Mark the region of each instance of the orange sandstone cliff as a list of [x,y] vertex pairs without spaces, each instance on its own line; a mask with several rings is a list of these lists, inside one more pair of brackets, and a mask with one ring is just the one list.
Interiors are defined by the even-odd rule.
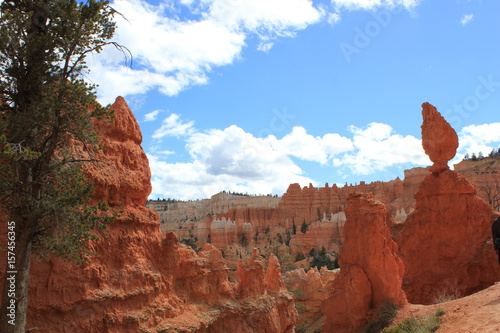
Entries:
[[158,214],[143,207],[151,190],[148,161],[140,145],[142,140],[141,134],[135,118],[123,98],[118,98],[112,106],[116,114],[113,122],[95,124],[101,135],[103,149],[94,157],[105,162],[88,165],[85,172],[95,184],[94,200],[107,202],[112,209],[123,211],[119,218],[100,234],[101,240],[89,243],[89,248],[97,254],[81,266],[52,257],[46,260],[33,259],[29,287],[28,329],[34,329],[38,332],[86,332],[215,332],[292,332],[297,316],[292,297],[284,288],[279,267],[272,260],[266,276],[263,260],[258,257],[240,263],[237,274],[245,277],[253,271],[252,278],[236,286],[229,281],[227,264],[220,251],[210,244],[204,245],[199,253],[179,243],[176,234],[160,232]]

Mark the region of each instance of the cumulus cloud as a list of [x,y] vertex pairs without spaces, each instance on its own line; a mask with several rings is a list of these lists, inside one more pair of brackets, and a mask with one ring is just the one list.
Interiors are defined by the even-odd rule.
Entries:
[[[270,135],[265,138],[259,138],[237,126],[233,125],[223,129],[212,129],[201,132],[195,129],[192,123],[184,121],[177,115],[173,114],[166,118],[157,133],[182,136],[191,161],[184,163],[170,163],[161,152],[161,147],[157,146],[149,150],[150,166],[152,170],[153,198],[159,196],[186,199],[206,198],[223,190],[265,194],[270,193],[282,195],[290,183],[298,183],[305,186],[311,183],[315,185],[320,184],[310,175],[305,175],[300,165],[301,161],[317,163],[325,168],[331,168],[333,173],[350,173],[365,175],[403,165],[426,166],[432,164],[423,151],[420,140],[412,136],[397,135],[388,124],[372,123],[363,128],[352,126],[348,129],[353,137],[346,137],[336,133],[327,133],[321,136],[309,135],[304,127],[297,126],[281,138]],[[321,182],[329,181],[322,178]],[[178,131],[172,129],[183,128]]]
[[296,29],[304,29],[310,24],[316,22],[320,19],[320,14],[318,10],[312,6],[312,2],[307,0],[212,0],[210,10],[206,15],[215,21],[223,24],[233,29],[238,28],[244,28],[250,31],[256,32],[267,35],[289,35]]
[[160,128],[159,128],[153,133],[152,138],[156,139],[160,139],[166,136],[170,136],[179,137],[189,135],[194,131],[193,127],[194,123],[193,121],[185,122],[180,119],[180,115],[173,113],[168,116],[168,117],[164,119]]
[[[92,70],[89,79],[100,86],[98,90],[99,99],[104,103],[109,103],[118,95],[144,94],[155,88],[167,96],[173,96],[190,86],[208,83],[207,75],[214,67],[227,65],[239,58],[248,36],[255,35],[261,40],[258,49],[268,52],[273,45],[272,40],[278,37],[293,36],[296,31],[320,20],[321,14],[308,0],[211,0],[171,2],[152,5],[142,0],[115,0],[112,4],[113,8],[122,15],[115,18],[118,26],[115,38],[116,42],[128,48],[133,58],[132,67],[124,65],[124,57],[118,50],[109,48],[99,55],[89,58],[89,66]],[[187,18],[177,14],[187,7],[191,13]]]
[[465,26],[466,25],[471,22],[474,16],[473,14],[464,14],[460,21],[460,24]]
[[253,179],[266,179],[271,180],[278,176],[279,172],[285,172],[291,174],[301,174],[302,170],[291,161],[291,160],[284,152],[274,149],[267,140],[261,138],[257,138],[237,126],[233,125],[223,130],[211,130],[206,133],[196,133],[189,138],[187,142],[187,148],[192,157],[202,162],[206,167],[207,172],[213,175],[228,175],[243,178],[248,180]]
[[116,96],[126,96],[144,94],[154,89],[167,96],[175,96],[180,92],[193,86],[207,84],[211,72],[217,67],[231,64],[236,60],[241,59],[243,50],[249,37],[256,37],[258,51],[269,52],[272,48],[276,39],[282,37],[293,37],[297,32],[323,20],[335,25],[341,18],[340,11],[344,9],[351,10],[375,10],[381,8],[404,8],[409,10],[415,7],[421,0],[332,0],[331,4],[313,5],[312,0],[194,0],[168,1],[153,5],[143,0],[114,0],[111,5],[120,14],[115,17],[117,28],[114,41],[126,47],[132,57],[132,65],[128,67],[123,55],[118,49],[108,48],[100,54],[89,57],[88,64],[92,71],[87,79],[100,86],[97,91],[100,102],[106,104],[112,102]]
[[421,145],[421,140],[411,136],[403,136],[394,133],[393,128],[386,124],[376,123],[371,123],[365,128],[359,128],[351,125],[350,130],[353,134],[353,144],[355,148],[353,152],[344,154],[341,158],[335,159],[334,165],[348,167],[356,174],[365,175],[384,170],[389,167],[401,164],[410,164],[423,166],[431,164]]
[[306,129],[300,126],[297,126],[292,129],[291,133],[287,134],[283,138],[279,140],[271,136],[267,139],[272,143],[274,148],[288,155],[293,156],[306,161],[318,162],[325,165],[333,156],[353,149],[353,145],[350,139],[341,136],[335,133],[326,134],[322,137],[315,137],[309,134],[307,134]]
[[146,122],[150,122],[156,120],[158,116],[161,111],[162,110],[155,110],[151,112],[144,115],[144,121]]
[[282,195],[290,183],[298,182],[305,185],[314,181],[302,175],[303,171],[286,154],[273,149],[269,143],[263,139],[257,138],[234,125],[222,130],[215,129],[203,133],[197,132],[188,138],[186,146],[192,158],[192,162],[186,163],[169,163],[163,160],[156,154],[149,154],[150,165],[153,175],[152,179],[153,189],[152,197],[163,196],[183,199],[206,198],[223,190],[242,192],[266,194],[270,193]]
[[498,149],[500,145],[500,123],[490,123],[492,124],[474,125],[466,126],[458,133],[460,146],[458,150],[462,156],[468,154],[483,152],[481,153],[486,156],[494,149]]

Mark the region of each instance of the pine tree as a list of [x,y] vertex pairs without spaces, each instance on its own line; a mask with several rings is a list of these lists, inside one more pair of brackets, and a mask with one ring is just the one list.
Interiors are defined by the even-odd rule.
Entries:
[[96,238],[91,230],[103,227],[107,220],[104,205],[91,206],[88,200],[93,188],[82,173],[81,164],[93,160],[75,155],[69,145],[80,145],[91,157],[98,145],[97,136],[93,129],[93,119],[112,116],[109,109],[100,105],[96,100],[94,92],[95,87],[86,83],[81,77],[88,71],[85,62],[86,56],[92,52],[100,52],[105,45],[115,44],[110,41],[116,28],[112,19],[114,12],[107,1],[90,0],[86,3],[74,0],[5,0],[1,3],[0,32],[0,148],[0,208],[8,217],[7,227],[8,233],[6,274],[4,281],[0,326],[0,332],[25,332],[31,255],[33,250],[42,255],[52,253],[77,261],[81,260],[85,240]]

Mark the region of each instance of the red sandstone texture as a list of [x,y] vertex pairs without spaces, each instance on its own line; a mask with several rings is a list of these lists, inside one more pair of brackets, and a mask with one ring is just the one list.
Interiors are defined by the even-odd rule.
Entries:
[[124,205],[135,205],[140,206],[144,205],[151,190],[151,174],[148,161],[145,153],[140,145],[142,141],[142,135],[135,117],[122,97],[118,97],[112,107],[115,111],[114,121],[105,121],[96,123],[95,127],[100,134],[101,142],[103,149],[96,154],[95,158],[104,162],[91,164],[87,164],[87,172],[94,184],[94,200],[106,202],[111,206]]
[[[114,122],[95,125],[101,132],[103,150],[94,156],[104,162],[87,166],[86,173],[95,184],[94,200],[106,201],[111,208],[123,211],[118,219],[107,228],[106,232],[100,234],[101,240],[89,243],[88,247],[98,255],[89,258],[89,262],[80,266],[52,257],[47,260],[32,259],[31,274],[29,288],[28,329],[37,328],[36,332],[83,332],[87,333],[100,332],[269,332],[292,332],[297,318],[292,295],[282,288],[282,278],[273,259],[268,274],[264,274],[264,264],[261,258],[252,279],[236,287],[228,281],[228,267],[219,250],[209,244],[204,245],[199,253],[179,243],[176,235],[172,233],[163,234],[159,227],[158,215],[153,211],[143,207],[151,190],[148,161],[140,145],[141,135],[135,118],[123,99],[119,97],[112,106],[116,113]],[[241,264],[237,275],[247,276],[253,263]]]
[[449,125],[430,104],[424,104],[422,134],[422,143],[426,152],[435,164],[431,169],[432,173],[425,178],[416,196],[416,209],[408,218],[401,233],[397,238],[405,266],[404,289],[411,303],[431,304],[441,295],[465,295],[487,287],[499,279],[500,271],[491,242],[491,224],[495,216],[492,207],[477,195],[477,190],[465,177],[443,167],[454,155],[456,147],[456,135]]
[[478,191],[478,195],[492,206],[495,210],[500,211],[500,157],[496,156],[477,160],[478,161],[468,160],[462,161],[454,165],[454,171],[455,171],[463,175],[474,184]]
[[434,173],[427,176],[416,196],[416,210],[408,218],[403,230],[397,239],[406,268],[404,288],[411,303],[431,304],[441,295],[465,295],[487,287],[499,279],[500,271],[491,242],[491,224],[495,215],[490,205],[477,196],[475,187],[464,177],[450,170],[438,174]]
[[428,103],[424,103],[422,106],[423,123],[421,127],[422,133],[422,145],[426,153],[434,164],[429,171],[439,173],[449,168],[447,164],[455,155],[458,147],[458,137],[455,131],[441,115],[434,106]]
[[310,328],[318,329],[322,327],[324,323],[325,317],[321,310],[321,303],[327,298],[331,292],[331,284],[340,270],[329,270],[323,267],[319,270],[315,267],[308,270],[307,272],[302,268],[291,271],[285,273],[285,281],[287,288],[295,295],[295,299],[300,318],[297,326],[303,325],[308,322]]
[[390,216],[386,208],[381,202],[374,200],[372,195],[366,194],[353,194],[349,196],[346,210],[347,220],[345,227],[345,240],[342,246],[339,260],[340,272],[333,282],[331,294],[323,304],[323,311],[326,315],[326,321],[322,331],[329,332],[354,332],[365,325],[370,311],[386,302],[393,302],[399,306],[408,302],[402,288],[404,269],[403,263],[398,255],[398,247],[391,237],[389,226],[391,222]]

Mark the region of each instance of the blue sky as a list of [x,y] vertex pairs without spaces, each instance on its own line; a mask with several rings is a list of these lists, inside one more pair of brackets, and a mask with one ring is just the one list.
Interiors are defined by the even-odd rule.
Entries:
[[304,185],[345,184],[402,178],[404,169],[431,164],[420,144],[421,104],[428,101],[438,108],[459,134],[460,146],[454,164],[467,153],[483,151],[484,155],[500,146],[500,1],[490,0],[321,0],[192,0],[170,1],[115,0],[111,5],[128,19],[117,17],[118,28],[115,39],[130,50],[133,56],[132,66],[127,67],[122,55],[111,48],[90,59],[90,80],[99,84],[98,95],[102,103],[112,103],[117,96],[124,96],[140,124],[152,172],[153,198],[202,199],[223,190],[255,194],[282,194],[291,182]]

